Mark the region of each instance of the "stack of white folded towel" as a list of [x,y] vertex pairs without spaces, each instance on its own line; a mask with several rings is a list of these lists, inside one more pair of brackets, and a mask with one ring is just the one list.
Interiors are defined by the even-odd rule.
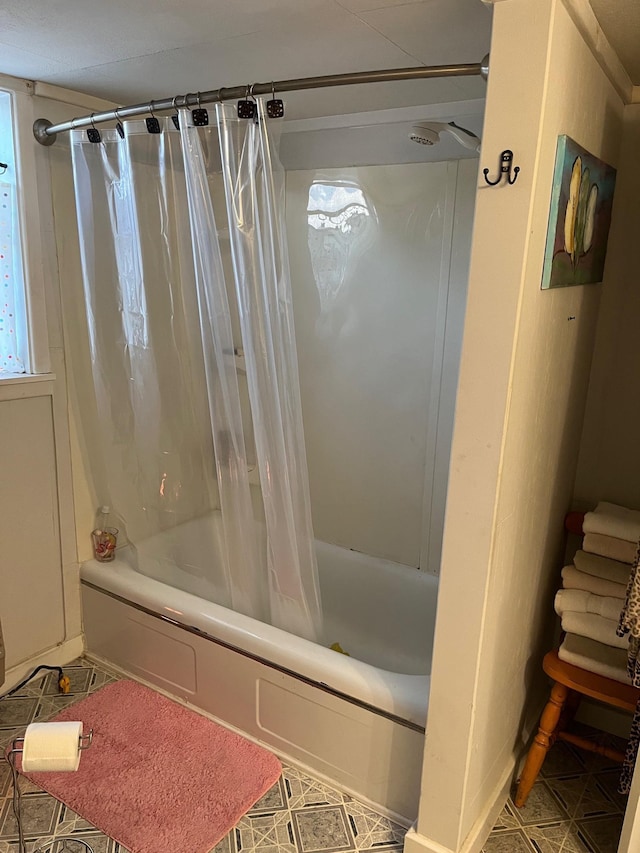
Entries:
[[625,601],[626,589],[640,536],[640,512],[601,501],[594,512],[586,513],[583,524],[583,548],[575,554],[574,563],[562,569],[563,588],[556,594],[555,607],[566,635],[559,651],[561,659],[586,669],[628,684],[627,665],[628,634],[619,638],[616,632],[621,611]]

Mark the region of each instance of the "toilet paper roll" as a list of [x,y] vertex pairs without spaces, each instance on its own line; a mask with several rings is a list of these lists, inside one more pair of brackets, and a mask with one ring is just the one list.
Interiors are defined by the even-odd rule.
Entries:
[[56,771],[54,772],[76,771],[79,766],[81,754],[79,747],[83,726],[82,722],[34,723],[27,727],[24,740],[22,758],[22,772]]

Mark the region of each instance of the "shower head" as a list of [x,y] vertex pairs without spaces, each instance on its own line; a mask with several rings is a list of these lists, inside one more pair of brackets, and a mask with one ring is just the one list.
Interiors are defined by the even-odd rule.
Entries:
[[425,145],[433,145],[440,141],[440,134],[439,130],[425,124],[426,125],[413,125],[409,134],[409,138],[414,142]]
[[425,122],[413,126],[409,134],[411,140],[420,144],[429,145],[433,145],[440,141],[440,135],[444,132],[448,133],[454,137],[460,144],[469,149],[478,152],[480,149],[481,141],[475,134],[470,131],[458,126],[453,122],[446,123],[436,122]]

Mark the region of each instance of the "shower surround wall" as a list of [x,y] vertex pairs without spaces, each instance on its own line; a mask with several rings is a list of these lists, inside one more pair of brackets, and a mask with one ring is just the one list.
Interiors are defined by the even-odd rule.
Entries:
[[450,439],[464,309],[477,160],[290,171],[287,175],[287,223],[305,431],[315,538],[415,568],[438,573]]

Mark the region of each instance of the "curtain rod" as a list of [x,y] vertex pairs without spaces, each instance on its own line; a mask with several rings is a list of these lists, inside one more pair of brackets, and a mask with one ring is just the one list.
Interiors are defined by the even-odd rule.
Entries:
[[154,100],[145,103],[119,107],[113,110],[98,112],[55,125],[47,119],[39,118],[34,122],[33,131],[36,140],[43,145],[51,145],[55,142],[57,133],[91,126],[108,121],[119,120],[145,114],[215,102],[245,98],[249,96],[328,87],[377,82],[389,82],[414,79],[465,76],[479,76],[487,80],[489,68],[489,55],[487,54],[480,63],[402,68],[309,77],[223,88]]

